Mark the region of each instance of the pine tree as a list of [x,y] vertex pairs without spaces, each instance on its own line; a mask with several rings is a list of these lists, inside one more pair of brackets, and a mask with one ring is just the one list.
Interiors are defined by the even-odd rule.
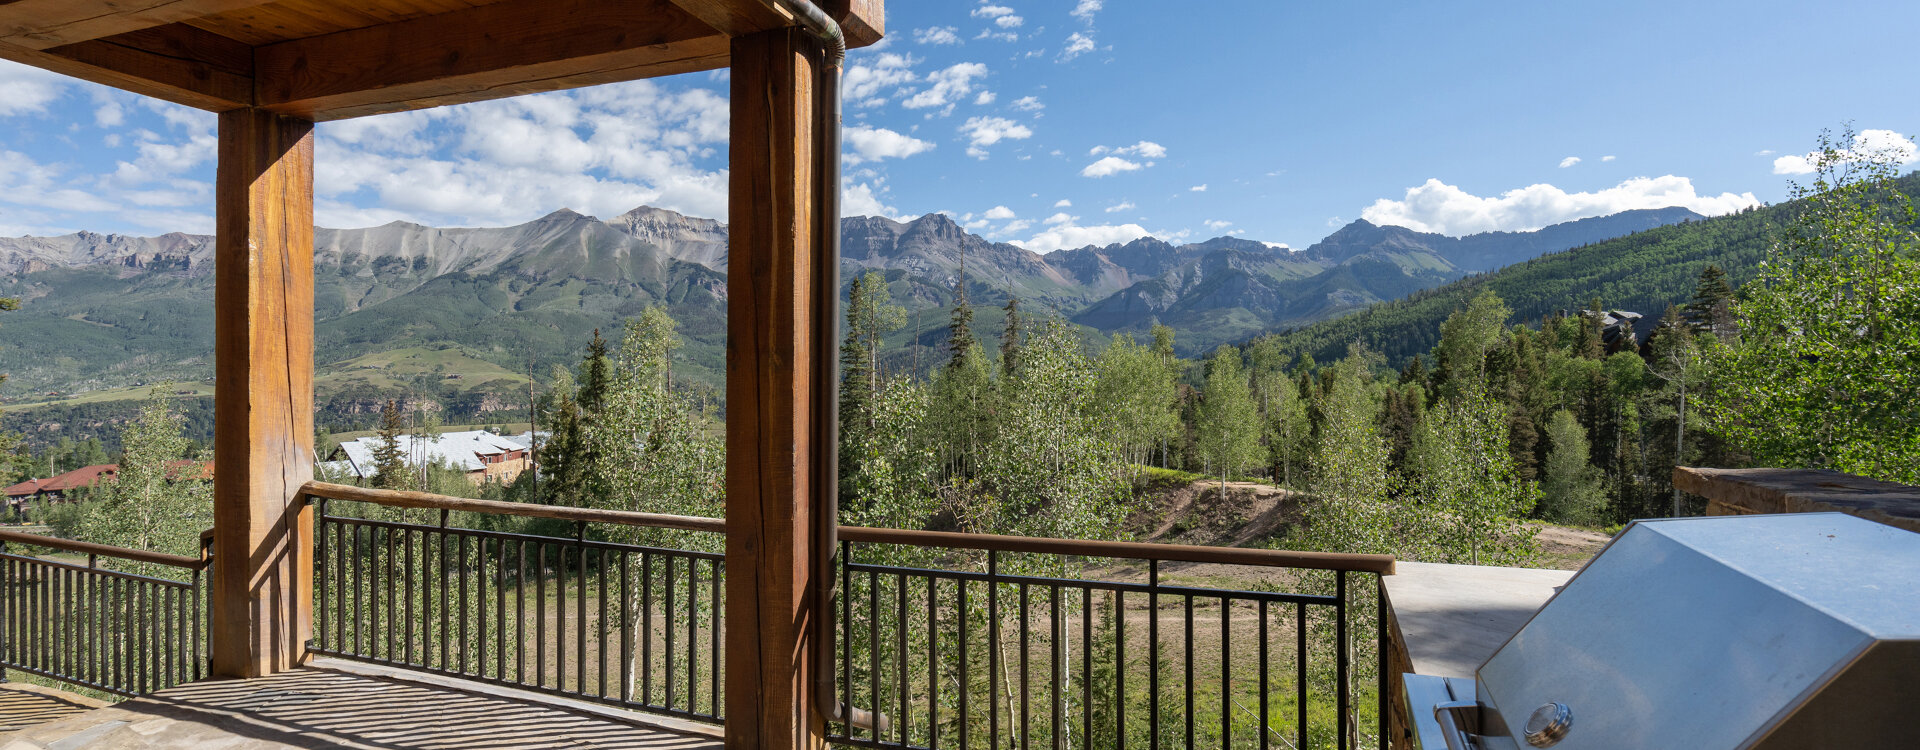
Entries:
[[1000,349],[1002,372],[1010,374],[1015,371],[1020,348],[1021,330],[1021,320],[1018,309],[1018,299],[1010,294],[1004,310],[1006,319]]
[[1696,332],[1710,333],[1724,340],[1733,333],[1732,305],[1734,298],[1734,292],[1727,279],[1726,273],[1716,264],[1709,264],[1701,272],[1691,301],[1682,308],[1686,320]]
[[586,439],[577,400],[577,390],[573,376],[565,367],[555,365],[543,405],[544,419],[549,434],[542,448],[540,472],[544,476],[539,488],[540,503],[550,505],[576,507],[580,505],[584,490]]
[[955,306],[951,315],[948,345],[950,357],[947,367],[950,371],[962,368],[977,346],[977,341],[971,329],[973,311],[967,299],[964,273],[954,286]]
[[399,404],[390,398],[383,404],[381,425],[377,435],[379,439],[373,451],[374,475],[371,480],[373,486],[385,489],[403,489],[408,481],[408,472],[404,456],[399,444],[399,438],[406,431]]
[[581,364],[577,397],[577,402],[583,414],[588,415],[588,421],[602,410],[608,382],[608,342],[602,337],[600,329],[596,328],[587,353]]

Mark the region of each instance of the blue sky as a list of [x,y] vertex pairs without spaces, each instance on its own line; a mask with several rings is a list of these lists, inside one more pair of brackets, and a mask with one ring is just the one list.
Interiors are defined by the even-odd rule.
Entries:
[[[979,234],[1044,251],[1151,235],[1187,242],[1227,234],[1303,248],[1355,217],[1451,234],[1523,229],[1631,208],[1681,204],[1710,215],[1783,198],[1820,130],[1849,123],[1916,164],[1910,136],[1920,131],[1911,52],[1920,5],[1908,2],[1347,2],[1072,0],[898,0],[888,4],[888,40],[850,55],[846,84],[847,213],[906,217],[943,210]],[[701,74],[320,125],[317,149],[317,222],[341,228],[405,220],[437,225],[492,226],[524,222],[563,206],[607,218],[643,203],[725,219],[727,82],[723,74]],[[94,231],[145,234],[212,231],[213,116],[0,62],[0,236]]]

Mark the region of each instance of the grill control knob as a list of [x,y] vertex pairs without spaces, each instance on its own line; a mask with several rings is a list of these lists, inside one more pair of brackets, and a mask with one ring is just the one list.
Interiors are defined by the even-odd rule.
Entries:
[[1555,701],[1541,706],[1534,711],[1525,724],[1524,739],[1535,748],[1545,748],[1553,746],[1566,736],[1572,721],[1571,708]]

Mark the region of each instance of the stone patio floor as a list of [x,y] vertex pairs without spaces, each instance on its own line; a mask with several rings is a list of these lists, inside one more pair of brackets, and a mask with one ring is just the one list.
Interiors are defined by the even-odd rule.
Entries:
[[263,750],[274,748],[330,748],[470,750],[520,748],[604,748],[662,750],[706,750],[723,746],[717,728],[687,725],[674,732],[675,720],[642,719],[601,707],[542,698],[532,700],[486,686],[452,681],[402,679],[365,669],[332,667],[324,664],[257,679],[199,681],[90,711],[15,685],[0,686],[0,726],[16,726],[30,719],[52,719],[0,736],[0,750],[154,749]]

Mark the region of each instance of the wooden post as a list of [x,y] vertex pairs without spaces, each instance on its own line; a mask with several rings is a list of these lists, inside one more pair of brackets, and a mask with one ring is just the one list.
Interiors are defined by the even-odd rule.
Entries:
[[214,557],[209,606],[211,669],[214,675],[249,677],[282,671],[306,661],[311,628],[312,516],[305,506],[294,503],[299,487],[313,476],[313,302],[312,123],[253,108],[220,113],[216,191],[216,368]]
[[727,376],[727,733],[728,748],[823,748],[825,721],[812,703],[810,679],[811,573],[810,442],[812,384],[814,357],[832,354],[809,349],[813,301],[814,63],[807,57],[814,47],[801,30],[789,28],[740,36],[732,41]]

